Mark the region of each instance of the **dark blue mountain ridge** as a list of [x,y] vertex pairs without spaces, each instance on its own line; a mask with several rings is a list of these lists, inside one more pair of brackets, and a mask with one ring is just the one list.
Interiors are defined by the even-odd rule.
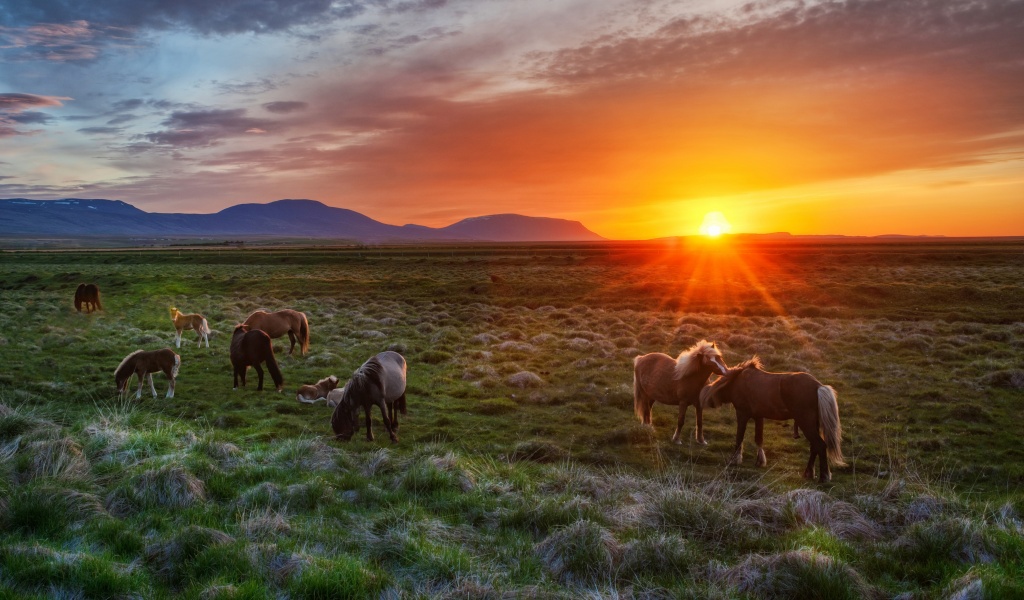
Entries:
[[158,236],[163,237],[222,236],[299,237],[367,242],[404,241],[597,241],[605,239],[590,231],[577,221],[510,214],[484,216],[465,219],[447,227],[435,228],[412,224],[401,226],[385,224],[352,210],[328,206],[318,201],[305,199],[286,199],[263,204],[248,203],[232,206],[212,214],[174,213],[149,213],[122,201],[99,199],[32,200],[18,198],[0,200],[0,235],[88,237],[97,236]]

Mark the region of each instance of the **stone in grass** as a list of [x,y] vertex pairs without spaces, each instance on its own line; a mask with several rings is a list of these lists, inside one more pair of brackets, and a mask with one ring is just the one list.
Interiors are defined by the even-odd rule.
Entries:
[[509,376],[507,380],[508,385],[522,389],[539,387],[544,385],[544,381],[541,377],[534,373],[529,371],[520,371]]

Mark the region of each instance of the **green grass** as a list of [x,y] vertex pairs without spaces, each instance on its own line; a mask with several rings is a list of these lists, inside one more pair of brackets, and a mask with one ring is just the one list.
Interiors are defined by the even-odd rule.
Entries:
[[[622,594],[629,590],[676,597],[783,597],[940,596],[978,585],[989,598],[1016,597],[1024,571],[1024,454],[1017,436],[1024,352],[1024,266],[1019,245],[837,245],[714,247],[627,245],[362,249],[188,250],[0,254],[0,573],[0,597],[306,598]],[[653,427],[639,426],[632,410],[632,357],[641,352],[677,352],[701,338],[718,340],[730,365],[758,353],[771,370],[808,370],[838,390],[848,467],[834,469],[830,487],[799,479],[809,451],[804,440],[791,440],[789,424],[767,423],[768,469],[754,467],[751,430],[743,466],[726,467],[735,428],[731,409],[704,412],[707,447],[671,444],[676,407],[656,406]],[[408,415],[401,418],[400,444],[389,443],[377,409],[372,416],[376,441],[335,442],[330,436],[329,407],[296,403],[294,389],[332,374],[344,381],[367,357],[394,348],[409,359]],[[287,356],[287,341],[275,342],[286,392],[232,391],[226,340],[233,326],[256,308],[306,311],[313,335],[309,356]],[[208,350],[185,334],[176,397],[164,400],[165,380],[157,375],[158,399],[122,400],[114,396],[112,371],[127,352],[174,345],[167,306],[205,314],[215,332]],[[73,312],[72,291],[83,280],[100,284],[105,310],[92,316]]]

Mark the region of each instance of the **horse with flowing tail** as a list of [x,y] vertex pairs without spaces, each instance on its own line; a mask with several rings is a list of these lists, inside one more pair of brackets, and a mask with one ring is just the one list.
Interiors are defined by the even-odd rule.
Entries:
[[141,399],[144,381],[147,376],[153,397],[157,398],[157,394],[153,380],[153,373],[163,372],[169,381],[169,387],[165,398],[174,398],[175,382],[180,366],[180,356],[168,348],[159,350],[149,351],[137,350],[126,356],[115,370],[115,381],[118,393],[123,396],[127,393],[128,384],[134,374],[138,377],[138,387],[135,398]]
[[277,338],[287,334],[291,343],[289,354],[293,353],[296,343],[300,344],[301,353],[305,355],[309,346],[310,336],[308,322],[304,313],[290,309],[283,309],[275,312],[269,312],[262,310],[258,310],[249,315],[244,322],[250,329],[264,331],[272,338]]
[[672,438],[673,443],[682,444],[682,435],[687,407],[695,406],[696,418],[695,439],[698,444],[704,445],[702,409],[699,399],[700,392],[712,373],[725,374],[727,367],[715,342],[702,340],[681,352],[677,358],[661,353],[652,353],[634,357],[634,412],[643,424],[651,424],[653,405],[657,402],[670,405],[678,405],[677,426]]
[[76,290],[74,298],[74,305],[77,312],[82,312],[83,305],[88,314],[95,310],[102,310],[102,306],[100,298],[100,292],[98,286],[92,283],[88,284],[80,283]]
[[301,386],[297,391],[296,398],[299,402],[311,404],[318,402],[320,400],[325,400],[330,392],[338,387],[338,379],[336,376],[331,375],[319,381],[315,384]]
[[815,458],[819,459],[819,480],[823,483],[831,480],[829,462],[837,466],[846,466],[841,449],[842,430],[836,392],[831,386],[823,385],[809,373],[772,373],[763,370],[759,359],[755,356],[731,369],[722,377],[703,388],[700,394],[701,404],[706,407],[717,407],[726,403],[734,404],[737,420],[736,444],[732,462],[739,464],[742,460],[742,445],[747,423],[752,417],[755,421],[755,441],[757,445],[757,466],[765,466],[767,461],[763,449],[763,419],[782,420],[794,419],[794,427],[803,432],[810,445],[810,455],[804,474],[804,478],[813,478]]
[[260,330],[250,330],[248,326],[241,324],[236,326],[233,333],[230,348],[230,358],[234,372],[234,389],[238,390],[239,380],[244,388],[246,384],[246,373],[249,366],[253,366],[258,376],[258,382],[257,391],[263,391],[263,370],[259,364],[265,362],[278,392],[283,390],[283,377],[274,355],[272,342],[268,334]]
[[335,401],[336,405],[331,420],[331,425],[337,439],[348,441],[359,428],[358,410],[361,406],[365,413],[367,440],[372,441],[374,439],[371,427],[371,409],[374,404],[380,408],[385,427],[393,443],[398,441],[398,413],[407,414],[406,403],[406,377],[407,365],[403,356],[393,351],[385,351],[369,359],[355,371],[344,388],[331,391],[327,399],[328,405]]
[[176,331],[176,347],[180,349],[181,337],[183,330],[187,329],[191,329],[197,333],[197,346],[200,347],[205,339],[207,349],[209,347],[208,336],[211,332],[205,317],[200,314],[184,314],[174,307],[170,307],[170,316],[174,324]]

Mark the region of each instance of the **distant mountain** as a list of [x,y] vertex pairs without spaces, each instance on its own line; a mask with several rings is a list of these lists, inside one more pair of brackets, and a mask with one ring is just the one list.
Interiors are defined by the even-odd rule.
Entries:
[[298,237],[366,242],[409,241],[420,242],[441,241],[524,242],[560,241],[599,241],[603,239],[576,221],[509,214],[474,217],[439,229],[413,224],[401,226],[388,225],[351,210],[333,207],[311,200],[281,200],[265,204],[239,204],[211,214],[167,213],[148,213],[122,201],[70,198],[50,201],[19,199],[0,200],[0,235],[79,237],[93,236],[170,237],[249,237]]

